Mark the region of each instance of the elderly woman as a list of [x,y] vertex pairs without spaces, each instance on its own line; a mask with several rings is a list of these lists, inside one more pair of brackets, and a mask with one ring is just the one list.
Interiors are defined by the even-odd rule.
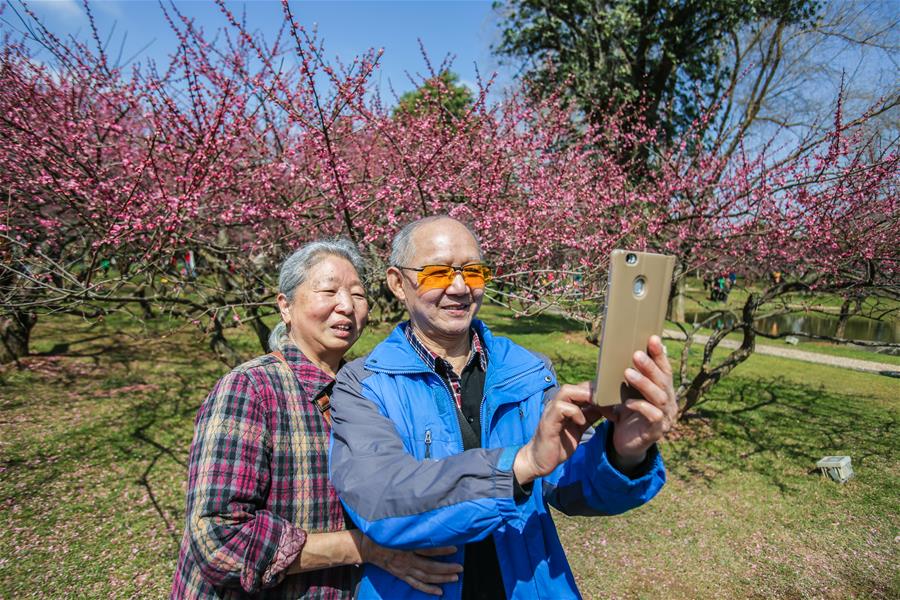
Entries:
[[350,598],[357,582],[360,563],[371,562],[425,592],[440,595],[438,584],[457,580],[461,566],[426,557],[452,553],[453,547],[414,552],[393,551],[376,545],[347,523],[338,497],[328,478],[327,452],[330,429],[328,399],[345,353],[357,340],[367,321],[368,305],[363,281],[364,261],[356,249],[347,239],[311,242],[290,256],[281,267],[277,300],[282,320],[269,339],[273,352],[239,366],[220,379],[198,411],[189,461],[186,521],[171,597],[176,598]]

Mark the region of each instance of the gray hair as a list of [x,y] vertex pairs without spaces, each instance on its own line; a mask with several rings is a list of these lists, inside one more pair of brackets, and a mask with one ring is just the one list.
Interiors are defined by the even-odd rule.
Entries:
[[[329,256],[334,256],[345,259],[353,265],[365,287],[366,282],[367,266],[365,260],[353,242],[345,238],[334,238],[313,241],[306,244],[291,254],[282,264],[279,275],[278,292],[285,295],[289,303],[293,302],[296,288],[304,283],[311,269],[323,259]],[[280,350],[282,346],[282,339],[288,331],[283,321],[273,328],[268,340],[269,350]]]
[[390,266],[398,267],[401,266],[409,266],[410,261],[414,259],[415,249],[412,242],[412,237],[416,230],[423,226],[436,221],[446,219],[457,222],[466,228],[474,239],[480,256],[482,255],[480,244],[478,237],[470,226],[466,223],[448,215],[435,215],[421,218],[406,225],[394,236],[392,243],[392,249],[389,261]]

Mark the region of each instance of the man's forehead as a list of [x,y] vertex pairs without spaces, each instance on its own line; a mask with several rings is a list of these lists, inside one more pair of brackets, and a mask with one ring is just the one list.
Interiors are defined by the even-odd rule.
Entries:
[[415,258],[428,259],[435,259],[444,258],[448,259],[457,258],[460,253],[466,254],[466,258],[474,260],[480,258],[477,242],[470,231],[464,226],[454,220],[443,219],[428,224],[416,230],[412,237],[413,254]]

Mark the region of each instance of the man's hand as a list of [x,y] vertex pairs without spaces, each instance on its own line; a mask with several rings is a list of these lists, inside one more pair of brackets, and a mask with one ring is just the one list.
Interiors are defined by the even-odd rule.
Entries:
[[654,335],[648,342],[648,354],[639,351],[635,353],[633,359],[636,369],[626,369],[625,378],[630,385],[642,394],[644,399],[629,399],[625,403],[611,407],[604,407],[603,415],[614,424],[613,446],[617,456],[610,457],[616,466],[626,472],[638,465],[644,460],[647,450],[672,428],[677,418],[678,409],[674,392],[672,371],[661,339]]
[[591,403],[590,382],[585,382],[577,385],[563,385],[553,399],[545,406],[537,429],[531,440],[518,451],[513,464],[513,473],[520,485],[524,485],[551,472],[575,452],[583,434],[592,424],[602,416],[602,409]]
[[360,533],[360,553],[364,562],[370,562],[387,571],[419,591],[436,596],[442,596],[442,589],[437,584],[453,582],[458,580],[458,575],[463,570],[460,564],[431,560],[427,557],[448,555],[456,552],[456,547],[446,547],[408,551],[393,550],[378,545],[368,537]]

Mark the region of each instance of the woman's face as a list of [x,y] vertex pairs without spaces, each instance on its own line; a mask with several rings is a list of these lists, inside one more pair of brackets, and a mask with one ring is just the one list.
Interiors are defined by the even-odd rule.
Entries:
[[367,321],[368,305],[364,288],[356,270],[348,260],[328,254],[311,268],[304,282],[295,288],[293,301],[289,303],[283,294],[279,294],[278,301],[282,318],[286,324],[292,339],[312,359],[341,358],[359,337]]

